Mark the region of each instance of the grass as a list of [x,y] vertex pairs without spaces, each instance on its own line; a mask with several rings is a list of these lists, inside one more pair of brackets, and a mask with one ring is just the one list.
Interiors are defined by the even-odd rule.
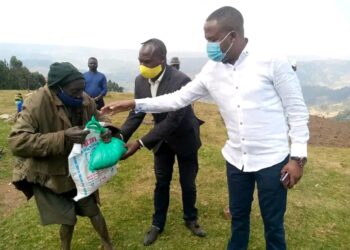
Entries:
[[[288,206],[285,220],[288,249],[348,249],[350,240],[350,148],[330,148],[309,146],[309,161],[302,180],[297,186],[288,192]],[[223,209],[227,204],[227,186],[225,172],[225,163],[220,151],[226,140],[226,132],[215,105],[195,103],[195,112],[205,123],[201,128],[202,147],[199,152],[200,168],[197,179],[197,184],[199,217],[201,223],[208,233],[207,237],[203,239],[195,237],[184,227],[182,218],[181,190],[179,185],[178,172],[175,167],[171,189],[171,200],[165,229],[158,241],[147,249],[187,249],[200,250],[225,249],[230,232],[230,222],[223,217]],[[142,242],[145,230],[150,226],[153,209],[153,201],[154,177],[152,152],[142,149],[130,159],[121,163],[119,173],[106,185],[101,188],[102,211],[106,219],[116,249],[144,249]],[[59,249],[58,226],[41,227],[39,219],[34,200],[30,200],[5,217],[0,215],[0,249]],[[99,239],[86,218],[79,218],[72,244],[73,249],[99,249]],[[251,233],[249,249],[265,249],[262,221],[255,196],[251,217]],[[8,154],[1,161],[0,181],[10,177],[12,157]],[[7,146],[6,138],[10,128],[8,123],[0,122],[0,146]],[[0,92],[1,103],[12,105],[12,93],[5,91]],[[129,94],[113,94],[108,95],[107,100],[131,98]],[[147,132],[153,126],[145,124],[135,133],[135,138]],[[121,125],[127,114],[119,114],[112,117],[114,123]],[[2,96],[8,98],[8,102],[3,101]]]

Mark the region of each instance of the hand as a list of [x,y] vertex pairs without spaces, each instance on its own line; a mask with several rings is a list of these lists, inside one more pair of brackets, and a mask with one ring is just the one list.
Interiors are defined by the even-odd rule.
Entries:
[[112,114],[123,112],[130,110],[135,108],[135,101],[133,100],[121,100],[123,101],[119,101],[113,102],[105,106],[101,109],[101,114],[111,113]]
[[281,176],[282,176],[286,173],[288,173],[289,176],[282,182],[283,186],[287,189],[288,188],[292,188],[301,178],[303,174],[303,168],[299,166],[298,162],[294,160],[289,160],[289,162],[282,168],[281,172]]
[[124,145],[126,146],[128,150],[127,151],[123,156],[123,157],[120,159],[125,160],[129,157],[133,155],[136,151],[140,149],[141,147],[140,143],[137,141],[133,141],[135,142],[129,142]]
[[112,133],[110,129],[106,128],[105,127],[105,132],[100,135],[101,138],[104,143],[108,143],[111,142],[112,138]]
[[99,95],[95,97],[94,100],[95,101],[99,101],[100,100],[102,96],[100,95]]
[[91,131],[81,129],[77,126],[76,126],[65,130],[64,131],[65,140],[66,140],[72,143],[80,143],[80,144],[84,143],[86,137],[90,132]]

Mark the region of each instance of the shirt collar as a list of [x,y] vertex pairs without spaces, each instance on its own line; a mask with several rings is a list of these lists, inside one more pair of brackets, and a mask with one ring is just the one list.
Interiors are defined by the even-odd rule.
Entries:
[[243,62],[245,58],[249,55],[250,47],[251,49],[250,43],[249,43],[247,38],[245,38],[247,43],[246,44],[239,57],[236,61],[234,65],[231,66],[235,67]]
[[159,77],[158,77],[156,81],[153,82],[152,79],[148,79],[149,84],[153,85],[154,84],[160,84],[161,81],[163,77],[166,70],[166,66],[165,66],[163,71]]

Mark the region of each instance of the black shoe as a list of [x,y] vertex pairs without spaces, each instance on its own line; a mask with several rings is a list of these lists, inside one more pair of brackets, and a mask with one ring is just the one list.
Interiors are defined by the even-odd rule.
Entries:
[[205,237],[206,235],[206,233],[201,227],[198,223],[197,221],[186,221],[185,224],[187,228],[189,228],[190,231],[195,235],[199,237]]
[[146,246],[151,245],[155,240],[156,242],[156,240],[158,236],[161,232],[160,228],[156,227],[157,226],[152,225],[146,233],[144,239],[144,245]]

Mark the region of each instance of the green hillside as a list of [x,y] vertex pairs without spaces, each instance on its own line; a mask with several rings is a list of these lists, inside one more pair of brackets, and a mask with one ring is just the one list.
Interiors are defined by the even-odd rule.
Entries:
[[[288,207],[285,219],[288,249],[348,249],[350,240],[350,148],[339,148],[309,146],[309,160],[301,182],[288,193]],[[202,147],[199,152],[200,168],[197,180],[199,218],[201,223],[208,233],[206,239],[195,237],[186,229],[182,220],[181,195],[177,167],[174,173],[171,190],[171,200],[166,227],[160,238],[149,249],[179,250],[183,249],[202,250],[225,249],[230,232],[230,223],[223,215],[223,209],[228,203],[227,186],[225,171],[225,163],[220,151],[226,140],[226,133],[216,106],[211,104],[195,103],[195,109],[197,116],[206,122],[201,128]],[[138,153],[120,164],[119,173],[107,184],[100,189],[102,205],[101,209],[106,219],[116,249],[145,249],[142,243],[145,230],[150,226],[153,209],[153,199],[154,179],[152,153],[146,149],[141,149]],[[14,204],[12,209],[4,209],[11,200],[3,198],[7,188],[0,191],[0,249],[15,249],[59,249],[58,226],[41,227],[40,223],[34,200],[26,202],[22,199]],[[73,240],[71,249],[99,249],[99,239],[87,218],[79,218]],[[5,157],[0,159],[0,184],[6,187],[10,180],[13,158],[8,151],[6,138],[10,129],[10,124],[0,120],[0,147],[5,147],[6,152]],[[256,198],[255,197],[251,218],[251,235],[249,249],[265,249],[262,224]],[[15,108],[13,98],[15,91],[0,91],[0,114],[14,112]],[[112,100],[130,98],[132,95],[112,93],[108,95],[107,102]],[[152,125],[143,124],[134,137],[138,137],[149,130]],[[124,121],[126,114],[113,115],[113,121],[119,125]]]

